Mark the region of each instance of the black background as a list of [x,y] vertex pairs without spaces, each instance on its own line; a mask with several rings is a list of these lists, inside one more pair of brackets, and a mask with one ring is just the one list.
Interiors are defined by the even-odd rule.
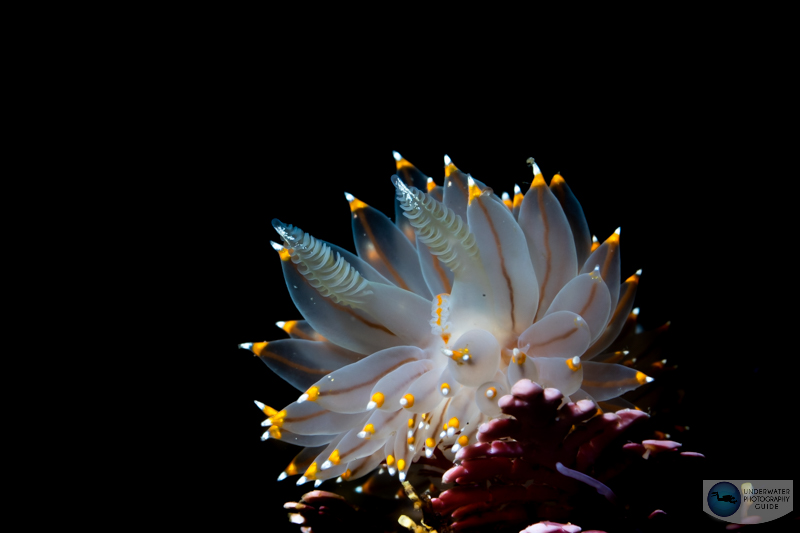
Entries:
[[443,155],[499,193],[531,182],[525,160],[533,155],[548,180],[559,171],[582,204],[590,229],[601,241],[621,226],[622,279],[643,268],[636,304],[641,310],[639,323],[649,330],[671,320],[665,355],[678,366],[679,385],[685,392],[682,414],[691,430],[675,439],[708,458],[695,479],[663,481],[688,492],[687,506],[698,505],[701,480],[734,478],[787,479],[796,463],[789,435],[795,423],[791,404],[796,348],[782,342],[796,327],[793,273],[797,262],[788,255],[795,244],[782,176],[790,171],[776,160],[786,141],[772,131],[769,111],[740,105],[720,87],[683,85],[660,77],[623,79],[614,88],[582,78],[557,99],[543,84],[560,93],[559,79],[521,81],[522,94],[485,96],[464,80],[433,89],[396,72],[365,84],[329,91],[276,78],[274,87],[247,90],[243,103],[232,97],[221,121],[224,199],[220,214],[225,260],[221,269],[225,308],[215,309],[225,327],[225,341],[213,364],[226,369],[220,389],[226,400],[217,434],[220,447],[209,460],[228,521],[242,528],[289,528],[280,505],[306,492],[290,479],[278,484],[275,480],[297,450],[276,441],[260,442],[262,415],[252,403],[255,399],[279,409],[297,398],[298,392],[282,382],[248,351],[237,349],[239,343],[285,338],[273,322],[301,318],[291,303],[271,241],[279,241],[270,223],[272,217],[296,225],[317,237],[354,251],[345,190],[394,218],[390,177],[395,171],[391,151],[396,150],[440,184],[443,176]]

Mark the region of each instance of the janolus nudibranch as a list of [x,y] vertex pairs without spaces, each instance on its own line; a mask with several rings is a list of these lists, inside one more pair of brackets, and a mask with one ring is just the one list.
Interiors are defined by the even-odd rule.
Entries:
[[609,362],[615,355],[605,352],[629,320],[640,271],[620,282],[619,228],[602,243],[591,237],[582,209],[561,175],[555,175],[548,186],[534,160],[528,160],[535,176],[527,193],[515,186],[513,198],[505,192],[498,198],[488,186],[458,170],[446,155],[444,186],[438,186],[395,151],[397,174],[391,178],[396,194],[396,222],[347,192],[357,255],[317,239],[295,226],[272,220],[283,244],[271,243],[278,253],[289,292],[304,320],[277,323],[292,338],[244,345],[302,394],[280,412],[256,401],[267,417],[263,439],[278,439],[304,447],[279,478],[302,473],[298,484],[311,480],[354,479],[383,464],[403,480],[412,462],[424,455],[430,458],[437,447],[450,454],[474,441],[479,425],[502,414],[496,402],[521,378],[560,390],[566,401],[612,401],[620,407],[630,405],[616,397],[653,379],[630,367]]

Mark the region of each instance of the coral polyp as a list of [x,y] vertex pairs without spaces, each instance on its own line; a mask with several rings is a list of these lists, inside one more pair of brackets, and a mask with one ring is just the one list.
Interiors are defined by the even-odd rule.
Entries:
[[281,241],[274,244],[291,297],[303,319],[278,324],[293,338],[244,344],[300,393],[295,401],[278,410],[256,402],[266,415],[264,439],[277,439],[304,447],[280,477],[299,475],[298,483],[359,478],[381,465],[404,481],[413,462],[441,453],[451,460],[460,449],[476,442],[480,425],[506,416],[498,402],[521,380],[528,380],[545,389],[558,389],[562,405],[587,400],[610,411],[634,406],[618,397],[653,380],[630,366],[617,364],[623,354],[607,350],[620,333],[634,322],[633,303],[640,272],[621,279],[619,228],[602,242],[592,238],[582,209],[563,177],[557,174],[547,183],[535,160],[528,160],[533,176],[529,189],[499,196],[490,187],[461,171],[445,155],[445,180],[440,187],[395,151],[397,174],[385,183],[395,188],[396,222],[347,192],[357,255],[316,238],[300,227],[275,219],[272,223]]

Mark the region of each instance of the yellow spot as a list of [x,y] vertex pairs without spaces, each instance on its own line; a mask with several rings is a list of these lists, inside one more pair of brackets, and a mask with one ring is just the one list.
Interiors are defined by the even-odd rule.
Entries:
[[497,395],[497,391],[495,387],[489,387],[484,394],[488,398],[492,399],[496,399]]
[[357,210],[369,207],[368,204],[365,203],[354,197],[352,201],[349,202],[349,207],[350,205],[351,212],[356,212]]
[[405,464],[405,460],[403,459],[399,459],[397,463],[397,467],[400,471],[404,470]]
[[553,186],[553,184],[560,185],[566,184],[565,183],[564,177],[559,174],[555,174],[552,179],[551,182],[551,186]]
[[582,366],[580,359],[577,364],[577,366],[574,362],[573,359],[566,359],[566,364],[571,371],[575,372],[579,370]]
[[339,450],[335,449],[331,454],[328,459],[333,465],[338,465],[340,462]]
[[[283,422],[286,415],[286,409],[276,413],[269,417],[272,427],[278,427],[278,428],[282,427]],[[266,411],[266,406],[265,409]]]
[[[602,415],[603,413],[602,409],[598,407],[596,413],[596,415]],[[574,429],[574,426],[573,427]]]
[[295,464],[293,460],[286,468],[284,471],[287,475],[287,476],[291,476],[297,474],[298,472],[296,464]]
[[598,281],[596,280],[601,280],[601,276],[599,274],[597,270],[592,270],[594,271],[590,272],[590,276],[593,280]]
[[440,389],[444,394],[444,389],[446,389],[450,392],[451,388],[448,383],[442,383],[440,387]]
[[591,246],[590,252],[594,252],[600,246],[599,242],[594,241]]
[[404,158],[400,157],[402,158],[398,161],[396,161],[396,169],[399,171],[404,168],[415,168],[414,165]]
[[303,474],[307,479],[312,480],[316,479],[315,477],[317,470],[317,463],[313,462]]
[[269,342],[257,342],[259,343],[254,343],[251,349],[256,356],[261,356],[262,353],[266,347],[268,343]]
[[349,479],[352,473],[351,470],[347,469],[344,473],[341,474],[341,478],[346,481],[347,480]]
[[516,356],[516,361],[513,355],[512,357],[512,361],[522,366],[525,362],[527,357],[525,353],[521,352]]
[[427,190],[429,193],[433,190],[435,189],[436,185],[432,178],[428,178],[427,185],[426,183]]
[[429,414],[427,413],[423,413],[421,416],[421,417],[423,421],[427,421]]
[[522,202],[524,198],[524,196],[521,192],[514,195],[513,204],[513,208],[515,209],[520,207]]
[[286,333],[291,333],[296,326],[298,321],[294,320],[289,320],[291,321],[285,321],[282,328]]
[[265,413],[268,417],[271,417],[277,414],[279,412],[269,406],[265,405],[261,412]]
[[449,426],[455,429],[457,429],[459,426],[459,421],[456,417],[452,417],[448,422]]
[[619,242],[619,236],[620,235],[615,232],[614,231],[606,240],[604,244],[607,243],[611,245],[612,244],[618,244]]
[[374,434],[375,433],[375,429],[373,424],[368,424],[364,427],[363,431],[366,433]]
[[482,192],[477,185],[474,182],[469,184],[469,192],[468,205],[471,205],[473,199],[481,196]]
[[317,386],[313,386],[307,390],[305,394],[309,395],[308,396],[307,400],[310,401],[316,401],[320,393],[319,389]]
[[387,465],[387,466],[391,466],[394,464],[395,460],[395,458],[391,455],[387,455],[386,461]]
[[441,337],[444,343],[447,344],[449,341],[451,336],[449,333],[445,333],[441,335]]
[[281,436],[280,430],[278,426],[270,426],[268,430],[272,438],[280,440]]
[[628,278],[627,277],[626,282],[638,283],[639,279],[639,275],[635,273]]
[[547,186],[542,174],[540,173],[539,173],[535,175],[530,187],[532,189],[535,187],[545,187]]
[[647,383],[647,376],[643,373],[639,371],[636,374],[636,379],[639,384],[643,384]]
[[502,200],[505,206],[509,209],[513,209],[513,203],[511,199],[505,199],[503,200]]
[[443,425],[443,430],[447,430],[448,428],[448,424],[445,422]]
[[283,261],[288,261],[291,259],[291,255],[288,250],[284,247],[279,252],[280,259]]
[[458,444],[462,446],[462,447],[467,445],[469,439],[467,435],[461,435],[458,440]]
[[408,408],[413,407],[414,403],[414,397],[412,394],[408,393],[409,394],[404,395],[402,399],[405,400],[404,408]]
[[381,392],[377,392],[372,395],[371,401],[375,403],[378,408],[379,408],[383,405],[385,397],[384,396]]
[[451,176],[454,173],[458,171],[458,168],[451,162],[450,164],[445,167],[445,177],[447,178]]
[[407,443],[410,444],[414,444],[415,440],[415,437],[413,436],[407,438]]
[[408,427],[409,429],[414,427],[414,422],[413,418],[409,418],[408,421]]
[[432,448],[436,445],[434,439],[430,438],[430,437],[426,439],[425,443],[426,447],[431,448]]

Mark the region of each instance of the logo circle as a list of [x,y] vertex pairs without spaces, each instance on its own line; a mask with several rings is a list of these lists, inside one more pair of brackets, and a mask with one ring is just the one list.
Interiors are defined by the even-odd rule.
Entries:
[[737,487],[731,483],[727,482],[719,482],[710,489],[707,496],[707,500],[710,510],[716,515],[722,517],[727,517],[735,513],[739,508],[741,504],[741,496]]

